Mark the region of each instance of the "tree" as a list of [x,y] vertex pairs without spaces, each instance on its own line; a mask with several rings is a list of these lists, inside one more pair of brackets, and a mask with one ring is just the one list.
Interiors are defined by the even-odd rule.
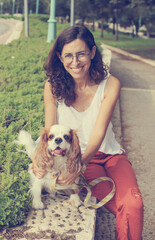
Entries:
[[[39,0],[39,14],[49,14],[50,4],[50,0]],[[29,11],[33,12],[31,13],[36,13],[36,0],[28,0],[28,5]],[[20,0],[18,1],[22,1],[24,0]]]
[[90,4],[89,0],[76,0],[75,5],[75,10],[76,8],[75,14],[76,12],[76,18],[82,21],[81,22],[83,25],[85,20],[87,20],[85,19],[90,20],[91,16],[92,13]]
[[[39,0],[39,13],[43,13],[45,14],[49,13],[50,5],[50,0]],[[4,13],[8,13],[11,14],[12,12],[12,0],[5,0],[5,1],[3,0],[3,7]],[[24,11],[24,0],[15,0],[15,12],[18,13],[23,13]],[[34,14],[36,11],[36,0],[28,0],[28,7],[29,11],[31,10]]]
[[7,13],[11,14],[12,12],[12,0],[6,0],[4,1],[3,2],[3,13]]
[[122,15],[120,19],[120,26],[125,28],[128,27],[132,27],[132,31],[131,34],[133,38],[135,35],[135,26],[136,28],[136,36],[138,36],[139,22],[139,16],[136,11],[138,10],[136,9],[129,4],[130,5],[125,6],[123,10],[125,11],[122,11],[126,13]]
[[123,13],[124,6],[128,5],[129,4],[129,0],[110,0],[110,5],[111,13],[113,21],[113,25],[116,24],[116,29],[113,29],[113,33],[114,31],[116,36],[115,39],[117,42],[119,39],[118,25],[120,21],[120,19]]
[[56,3],[56,16],[59,17],[66,18],[68,16],[70,19],[70,0],[66,0],[64,5],[64,0],[57,0]]
[[131,0],[131,2],[129,6],[128,14],[127,15],[129,20],[130,20],[129,24],[131,25],[132,23],[135,25],[136,29],[136,36],[138,36],[138,32],[141,25],[145,25],[147,32],[147,36],[149,39],[151,32],[151,31],[155,31],[155,1],[153,0]]
[[96,18],[99,19],[101,19],[101,38],[105,37],[104,36],[103,31],[104,33],[104,21],[107,20],[108,20],[109,16],[109,10],[108,5],[110,0],[89,0],[90,4],[91,2],[92,7],[96,14]]
[[155,31],[155,1],[153,0],[143,0],[143,3],[141,9],[141,14],[142,22],[145,26],[147,31],[147,37],[150,38],[151,32]]

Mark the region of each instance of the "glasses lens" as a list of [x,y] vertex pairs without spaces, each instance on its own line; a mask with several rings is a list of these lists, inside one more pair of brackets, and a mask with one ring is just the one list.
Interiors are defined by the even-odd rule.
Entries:
[[71,63],[73,59],[73,55],[71,54],[69,54],[63,57],[63,62],[67,64]]
[[79,53],[77,56],[78,60],[82,62],[87,61],[89,57],[89,53],[83,52]]
[[63,57],[62,56],[63,61],[65,64],[69,64],[73,61],[74,57],[77,58],[75,59],[81,62],[87,61],[89,57],[89,53],[83,52],[77,52],[79,53],[74,54],[76,55],[68,54]]

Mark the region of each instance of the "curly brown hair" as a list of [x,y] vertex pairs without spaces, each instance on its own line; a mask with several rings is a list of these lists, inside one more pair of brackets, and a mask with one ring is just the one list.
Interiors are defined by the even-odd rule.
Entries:
[[96,52],[94,57],[91,61],[91,65],[89,71],[91,81],[96,82],[94,83],[99,84],[106,77],[107,73],[107,66],[103,63],[102,59],[102,55],[97,46],[96,45],[93,35],[88,29],[88,28],[82,25],[83,26],[76,26],[70,27],[64,30],[57,38],[51,50],[50,51],[44,66],[45,71],[52,88],[52,93],[56,98],[59,101],[64,100],[65,104],[69,106],[76,100],[75,85],[74,79],[72,77],[65,69],[62,62],[60,60],[57,54],[61,55],[62,50],[65,44],[67,44],[73,41],[74,40],[79,39],[84,40],[91,52],[93,46],[96,46]]

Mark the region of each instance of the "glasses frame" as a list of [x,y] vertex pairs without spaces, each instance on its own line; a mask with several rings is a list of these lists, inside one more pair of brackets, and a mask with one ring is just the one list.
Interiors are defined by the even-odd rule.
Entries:
[[67,53],[72,55],[71,57],[71,60],[72,61],[68,62],[65,61],[65,55],[64,57],[62,56],[61,55],[61,59],[64,64],[66,62],[66,64],[71,64],[73,61],[75,56],[76,60],[80,61],[78,62],[83,62],[85,61],[81,61],[79,58],[81,53],[82,53],[86,54],[83,56],[89,56],[91,52],[86,52],[82,51],[84,52],[80,51],[82,52],[78,52],[74,54],[74,55],[70,53]]

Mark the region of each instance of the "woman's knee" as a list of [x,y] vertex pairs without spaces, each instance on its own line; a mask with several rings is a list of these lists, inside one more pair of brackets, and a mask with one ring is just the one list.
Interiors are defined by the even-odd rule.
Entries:
[[143,208],[143,202],[141,193],[139,189],[137,188],[132,188],[131,191],[132,199],[131,197],[132,201],[130,202],[131,206],[132,207],[137,210],[142,210]]
[[124,199],[124,203],[125,207],[126,208],[128,213],[132,212],[143,211],[143,202],[142,198],[141,193],[138,187],[133,188],[129,189]]

